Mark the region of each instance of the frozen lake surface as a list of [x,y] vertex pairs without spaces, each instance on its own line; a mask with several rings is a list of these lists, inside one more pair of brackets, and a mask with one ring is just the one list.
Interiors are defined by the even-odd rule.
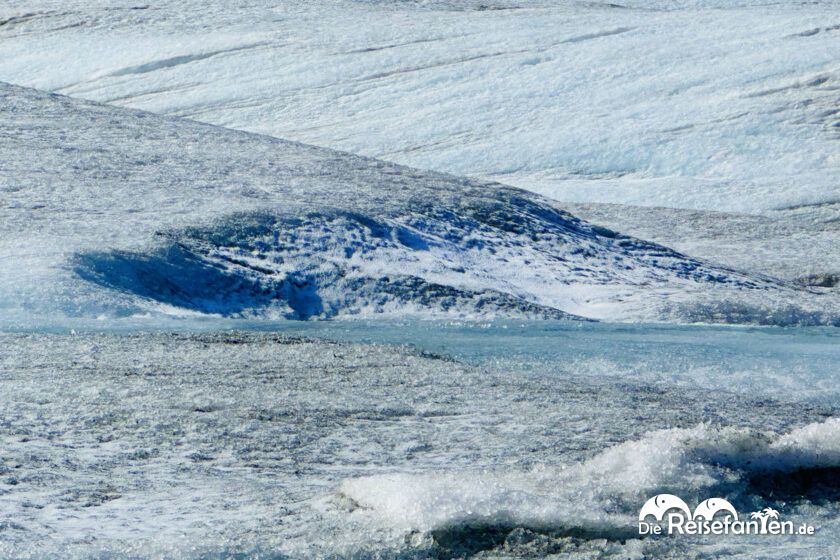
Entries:
[[[289,322],[276,324],[210,321],[117,326],[78,323],[0,334],[0,432],[4,453],[0,464],[1,556],[228,558],[243,554],[271,558],[302,558],[340,556],[400,558],[499,557],[572,554],[581,557],[820,557],[837,550],[837,470],[840,466],[840,425],[835,421],[840,351],[835,330],[641,326],[575,323]],[[638,510],[647,498],[665,491],[696,501],[715,495],[727,496],[741,512],[772,505],[786,519],[815,524],[816,536],[640,539],[635,535]]]

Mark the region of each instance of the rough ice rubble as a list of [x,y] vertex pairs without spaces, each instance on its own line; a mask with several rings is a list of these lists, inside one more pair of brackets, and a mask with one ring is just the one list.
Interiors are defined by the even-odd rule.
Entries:
[[123,2],[37,1],[22,7],[6,3],[0,12],[9,21],[0,28],[0,80],[317,144],[420,167],[499,180],[563,200],[751,212],[838,200],[837,111],[840,47],[836,0],[802,3],[665,1],[655,2],[363,2],[248,2],[248,9],[231,10],[226,2],[158,2],[144,9]]
[[151,312],[301,318],[394,313],[557,317],[567,314],[618,320],[679,320],[692,311],[691,319],[773,323],[773,316],[762,313],[716,316],[714,307],[721,299],[745,309],[793,305],[793,312],[783,316],[784,322],[833,323],[833,296],[797,288],[773,279],[717,267],[659,246],[587,224],[536,195],[500,185],[449,176],[251,134],[90,103],[11,86],[2,86],[2,108],[7,133],[0,138],[0,153],[4,159],[1,255],[7,264],[0,273],[6,315],[124,316]]
[[466,526],[474,530],[526,528],[546,533],[573,535],[587,534],[594,538],[620,539],[633,538],[639,505],[657,493],[672,493],[695,503],[722,493],[742,510],[760,509],[761,504],[771,500],[831,500],[836,494],[829,481],[840,469],[840,420],[833,418],[821,423],[812,423],[783,434],[743,428],[702,425],[692,428],[667,429],[649,432],[640,439],[619,444],[581,463],[559,466],[539,466],[530,470],[490,469],[478,472],[465,470],[418,474],[400,473],[344,480],[338,492],[351,503],[356,515],[409,532],[414,531],[442,533]]
[[[624,480],[618,494],[633,498],[633,473],[619,465],[626,459],[640,472],[640,484],[673,483],[679,488],[692,487],[691,479],[645,459],[650,452],[674,465],[717,475],[713,462],[740,473],[746,459],[768,456],[783,469],[833,464],[836,458],[810,452],[836,448],[836,423],[821,423],[837,407],[768,398],[764,373],[753,368],[748,355],[742,369],[755,383],[748,396],[722,392],[641,381],[631,375],[612,378],[556,364],[549,375],[536,375],[514,365],[496,370],[474,367],[400,347],[372,344],[339,344],[264,333],[226,331],[200,334],[5,334],[0,337],[0,434],[5,446],[0,462],[2,494],[0,558],[63,558],[118,557],[187,559],[234,556],[311,557],[452,558],[451,549],[475,549],[480,532],[462,525],[436,535],[415,533],[339,497],[342,481],[401,472],[419,495],[446,489],[458,472],[471,493],[479,480],[500,482],[489,491],[487,507],[498,513],[503,505],[491,503],[509,491],[511,521],[523,520],[530,511],[523,496],[532,490],[547,514],[565,507],[549,497],[568,499],[572,492],[551,481],[570,482],[588,477]],[[807,512],[799,508],[804,493],[776,478],[773,491],[794,490],[782,513],[817,524],[821,532],[807,543],[758,540],[747,542],[606,540],[598,537],[625,535],[618,522],[643,503],[603,502],[596,493],[580,495],[605,510],[612,522],[576,542],[591,554],[606,557],[709,558],[723,545],[726,557],[809,558],[836,548],[837,500],[816,504]],[[501,535],[505,542],[547,540],[554,551],[568,539],[519,527]],[[587,344],[580,353],[597,357],[608,342],[584,329],[573,338]],[[814,341],[800,329],[788,343],[795,354]],[[465,508],[475,505],[458,495],[437,497],[442,504]],[[667,336],[645,339],[666,353],[675,351]],[[535,491],[525,473],[543,473],[548,485]],[[746,507],[752,493],[763,497],[768,487],[757,486],[738,507]],[[691,427],[706,420],[738,428]],[[541,556],[525,547],[516,557]],[[508,340],[499,331],[485,343]],[[649,367],[667,376],[667,363]],[[632,331],[650,334],[644,326],[626,326]],[[741,338],[749,345],[751,330],[744,329]],[[654,431],[669,425],[685,430]],[[483,541],[486,551],[497,545]]]

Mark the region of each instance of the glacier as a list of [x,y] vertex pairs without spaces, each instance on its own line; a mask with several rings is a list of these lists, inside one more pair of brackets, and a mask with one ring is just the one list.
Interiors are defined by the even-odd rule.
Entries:
[[[840,531],[840,423],[838,419],[840,344],[840,191],[838,187],[840,1],[741,0],[158,0],[31,0],[0,3],[0,559],[171,558],[181,560],[240,558],[474,559],[513,558],[812,559],[836,556]],[[742,515],[772,507],[785,521],[817,527],[811,536],[640,536],[635,526],[640,506],[658,493],[675,493],[691,504],[724,495]]]
[[[319,341],[341,322],[287,322],[310,327],[308,339],[284,330],[257,332],[26,332],[0,334],[0,489],[0,558],[30,559],[145,558],[385,558],[389,559],[510,558],[828,558],[837,545],[838,507],[837,329],[748,329],[623,325],[561,321],[546,332],[544,320],[510,329],[421,324],[386,330],[420,346]],[[788,520],[811,523],[819,529],[814,537],[723,537],[640,538],[632,533],[642,502],[659,492],[673,492],[694,503],[711,495],[727,495],[742,513],[772,505]],[[454,337],[458,351],[485,356],[471,363],[426,350]],[[618,347],[642,363],[589,368]],[[683,364],[689,384],[672,383],[674,362]],[[540,357],[534,350],[563,350],[571,361]],[[517,341],[530,337],[542,342],[516,352]],[[764,369],[770,354],[781,359],[771,376]],[[786,366],[804,365],[805,380]]]
[[358,316],[524,317],[783,324],[836,324],[837,293],[719,266],[582,221],[541,196],[494,183],[413,169],[382,161],[194,122],[88,102],[3,84],[0,109],[5,124],[0,149],[5,164],[0,180],[3,193],[0,287],[6,323],[63,317],[134,317],[146,314],[307,319]]
[[168,0],[149,5],[121,0],[103,2],[37,0],[0,5],[0,80],[70,95],[353,152],[410,166],[499,181],[569,202],[595,202],[735,212],[757,213],[812,204],[838,204],[838,89],[840,85],[840,15],[837,0],[802,2],[664,0],[616,2],[592,1],[284,1],[250,0],[234,11],[224,1]]
[[614,228],[632,236],[651,239],[682,252],[734,268],[773,276],[806,285],[827,286],[840,286],[840,276],[836,262],[840,262],[840,244],[837,237],[838,207],[834,205],[806,206],[758,214],[730,213],[667,208],[588,203],[584,204],[563,204],[564,209],[585,220]]
[[[505,183],[557,199],[594,223],[738,269],[821,286],[838,283],[836,220],[840,220],[838,74],[840,23],[837,0],[805,2],[655,0],[643,2],[528,0],[343,1],[250,0],[233,11],[226,2],[162,1],[151,5],[123,0],[37,0],[0,5],[0,80],[64,94],[334,148],[410,166]],[[701,227],[684,228],[685,219]]]

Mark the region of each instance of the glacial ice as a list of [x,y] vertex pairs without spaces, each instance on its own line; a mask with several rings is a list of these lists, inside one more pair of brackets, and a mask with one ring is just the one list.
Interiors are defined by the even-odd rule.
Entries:
[[5,128],[0,140],[0,153],[6,163],[0,181],[3,192],[0,286],[6,317],[124,317],[152,313],[301,319],[399,314],[475,317],[507,316],[561,318],[571,314],[595,319],[835,324],[836,295],[721,267],[581,221],[541,196],[501,185],[412,169],[376,160],[192,122],[90,103],[4,84],[0,101]]
[[[830,556],[837,548],[840,462],[836,330],[643,325],[638,321],[840,325],[840,299],[829,288],[838,252],[838,1],[768,3],[763,0],[630,0],[623,3],[534,0],[310,0],[228,2],[35,0],[0,5],[0,79],[47,91],[0,84],[0,551],[0,558],[410,558],[574,556],[608,558],[809,558]],[[634,521],[640,504],[657,492],[674,492],[693,502],[724,494],[743,512],[772,505],[788,519],[818,526],[812,539],[638,539]],[[469,323],[462,318],[622,319],[636,324],[561,321]],[[398,321],[287,321],[283,319],[389,317]],[[254,133],[353,151],[361,157]],[[304,339],[301,334],[354,341],[365,344]]]
[[800,205],[838,202],[838,88],[840,84],[840,21],[837,0],[811,2],[719,1],[592,2],[576,1],[442,1],[426,2],[328,1],[247,2],[247,9],[232,10],[226,1],[169,0],[145,6],[114,0],[108,2],[35,0],[0,6],[0,80],[76,96],[329,147],[427,169],[500,181],[563,200],[756,213]]
[[[781,380],[764,376],[761,351],[733,356],[739,369],[710,389],[668,383],[673,355],[682,352],[667,333],[631,324],[611,333],[601,324],[567,324],[565,332],[546,338],[544,345],[570,344],[584,360],[569,364],[549,359],[539,373],[512,362],[492,368],[492,359],[477,367],[403,346],[325,342],[281,334],[229,331],[208,333],[0,333],[0,478],[2,489],[0,558],[85,558],[374,557],[378,558],[527,557],[569,554],[613,558],[814,558],[836,548],[840,454],[835,400],[817,405],[798,399],[813,389],[805,382],[787,390]],[[818,534],[807,539],[636,538],[633,534],[640,505],[655,492],[674,492],[693,504],[714,495],[727,495],[742,513],[771,505],[787,519],[817,525]],[[752,329],[731,329],[733,340],[748,348],[773,336],[788,358],[825,355],[827,394],[836,395],[836,346],[811,329],[755,335]],[[580,367],[632,333],[660,358],[646,363],[647,378],[619,370],[610,375]],[[475,330],[477,345],[510,345],[509,332]],[[721,352],[712,345],[700,350],[711,363]],[[699,339],[709,327],[680,327]],[[742,393],[728,391],[734,378],[745,387]],[[692,376],[712,379],[701,365]],[[313,335],[330,323],[311,324]]]
[[528,470],[486,469],[476,472],[461,470],[419,474],[387,474],[345,480],[339,492],[355,507],[354,514],[409,532],[418,531],[441,535],[461,531],[476,533],[524,528],[550,534],[624,540],[638,537],[635,523],[639,505],[659,493],[673,493],[695,503],[723,494],[742,512],[758,510],[771,499],[787,499],[829,501],[840,496],[831,482],[840,471],[840,420],[833,418],[821,423],[808,424],[781,435],[755,429],[701,426],[651,431],[638,440],[618,444],[585,461],[573,465],[539,466]]

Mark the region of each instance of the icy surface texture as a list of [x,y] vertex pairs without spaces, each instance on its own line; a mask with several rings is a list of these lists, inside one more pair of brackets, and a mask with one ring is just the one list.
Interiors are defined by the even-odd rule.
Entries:
[[564,208],[579,217],[593,223],[610,227],[627,234],[646,239],[652,239],[682,252],[741,270],[755,272],[789,280],[805,285],[832,287],[840,287],[840,203],[799,207],[757,215],[605,204],[564,204]]
[[762,0],[702,2],[698,0],[612,2],[550,1],[284,1],[248,0],[233,9],[227,1],[169,0],[156,3],[31,0],[0,5],[0,80],[340,149],[423,168],[493,179],[568,201],[600,202],[728,211],[753,212],[839,200],[840,4],[834,0],[769,2]]
[[49,315],[116,317],[152,313],[306,319],[369,314],[563,317],[567,314],[621,320],[676,320],[786,324],[836,324],[837,296],[707,264],[660,246],[590,225],[556,208],[548,199],[518,189],[431,172],[266,137],[4,85],[0,88],[4,133],[0,138],[2,204],[0,226],[0,292],[7,317]]
[[[794,389],[778,400],[765,395],[773,387],[760,370],[745,382],[749,395],[649,383],[619,372],[611,376],[554,362],[552,371],[528,373],[517,367],[476,367],[401,347],[328,343],[275,335],[227,332],[214,334],[94,335],[0,334],[0,558],[291,558],[340,557],[369,558],[537,557],[698,558],[810,558],[827,556],[836,545],[839,453],[835,407],[800,402]],[[632,534],[641,503],[657,492],[671,492],[691,501],[717,494],[730,496],[741,512],[772,505],[787,519],[815,524],[820,533],[807,539],[638,539]],[[588,333],[564,337],[590,344],[580,352],[593,358],[601,354],[602,340]],[[814,341],[801,331],[782,344],[795,356]],[[648,364],[647,373],[670,376],[668,361]],[[746,331],[736,338],[749,347],[751,338]],[[489,333],[486,345],[507,336]],[[742,374],[750,376],[751,361],[744,360]],[[668,339],[658,342],[667,354]]]

